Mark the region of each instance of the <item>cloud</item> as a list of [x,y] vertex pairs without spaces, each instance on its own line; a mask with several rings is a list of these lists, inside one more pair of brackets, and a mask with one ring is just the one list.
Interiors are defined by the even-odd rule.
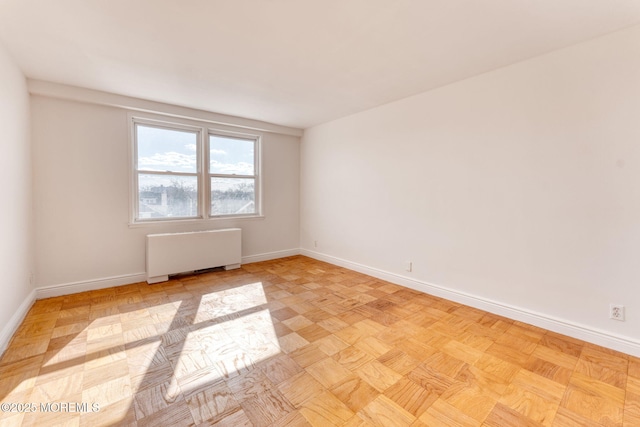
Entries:
[[196,172],[196,154],[186,154],[174,152],[167,152],[165,153],[155,153],[154,155],[146,157],[141,157],[138,162],[138,167],[140,170],[159,171],[190,171]]
[[223,155],[227,155],[227,152],[225,150],[219,149],[210,149],[210,153],[212,154]]
[[227,163],[222,163],[212,159],[212,169],[215,173],[228,174],[249,175],[253,175],[254,171],[254,167],[253,163],[239,162],[231,164]]
[[192,151],[196,151],[197,147],[197,145],[195,144],[186,144],[185,147],[187,150]]

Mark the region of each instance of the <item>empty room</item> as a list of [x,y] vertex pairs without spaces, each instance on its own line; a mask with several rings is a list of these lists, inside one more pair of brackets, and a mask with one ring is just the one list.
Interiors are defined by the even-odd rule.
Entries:
[[640,2],[635,0],[182,0],[0,0],[0,426],[494,426],[640,426]]

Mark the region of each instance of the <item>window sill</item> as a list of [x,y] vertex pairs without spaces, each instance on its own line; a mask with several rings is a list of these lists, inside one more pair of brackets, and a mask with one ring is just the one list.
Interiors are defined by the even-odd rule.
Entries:
[[256,220],[263,220],[267,217],[263,215],[240,216],[214,217],[205,219],[201,218],[189,219],[163,220],[156,220],[132,222],[128,224],[129,228],[136,228],[157,227],[166,226],[185,225],[198,224],[202,225],[207,224],[222,222]]

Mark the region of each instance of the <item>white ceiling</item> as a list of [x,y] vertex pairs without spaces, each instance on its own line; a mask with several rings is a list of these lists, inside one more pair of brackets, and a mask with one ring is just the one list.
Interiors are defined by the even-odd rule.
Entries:
[[172,0],[0,0],[0,38],[28,77],[303,128],[412,95],[623,28],[640,22],[640,0]]

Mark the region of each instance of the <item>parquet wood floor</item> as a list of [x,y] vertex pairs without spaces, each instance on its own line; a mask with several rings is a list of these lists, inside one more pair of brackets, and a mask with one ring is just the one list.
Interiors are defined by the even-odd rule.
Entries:
[[[0,362],[0,402],[35,405],[37,413],[0,412],[0,426],[105,426],[109,425],[170,426],[426,426],[640,426],[640,359],[408,289],[318,261],[300,256],[242,266],[241,270],[213,272],[180,277],[163,284],[149,285],[143,283],[36,301]],[[88,404],[78,412],[68,412],[54,406],[66,403]],[[41,403],[53,403],[51,412],[42,411]],[[99,405],[99,411],[91,413],[93,403]]]

